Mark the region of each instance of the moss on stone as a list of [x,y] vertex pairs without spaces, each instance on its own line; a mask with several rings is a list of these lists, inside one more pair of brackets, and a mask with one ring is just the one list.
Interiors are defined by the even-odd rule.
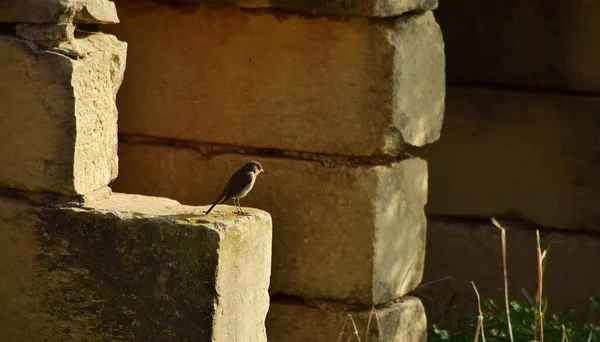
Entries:
[[[219,240],[218,233],[208,228],[190,224],[183,225],[167,220],[158,221],[142,217],[123,218],[94,211],[67,209],[46,209],[35,212],[39,219],[40,279],[45,299],[45,309],[52,315],[65,321],[66,328],[62,331],[69,337],[79,336],[94,339],[119,336],[125,340],[168,341],[176,337],[196,341],[205,340],[212,330],[216,271],[218,262],[217,247]],[[84,318],[76,323],[68,319],[75,316]],[[206,246],[215,246],[215,248],[201,248]]]

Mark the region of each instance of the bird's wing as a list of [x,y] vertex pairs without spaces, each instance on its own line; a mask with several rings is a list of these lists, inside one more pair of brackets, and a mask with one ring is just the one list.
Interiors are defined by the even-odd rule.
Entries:
[[226,201],[243,191],[247,186],[253,182],[253,174],[248,172],[244,170],[239,170],[230,178],[225,187],[224,194],[225,192],[225,199],[222,201]]

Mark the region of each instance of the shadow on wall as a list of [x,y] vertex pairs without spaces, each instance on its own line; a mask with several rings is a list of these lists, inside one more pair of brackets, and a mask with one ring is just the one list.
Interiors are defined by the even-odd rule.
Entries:
[[[453,219],[438,217],[430,217],[428,224],[429,229],[424,284],[433,283],[418,290],[428,311],[429,320],[435,322],[451,312],[450,308],[455,305],[465,304],[473,308],[476,307],[476,296],[469,281],[474,281],[483,297],[492,297],[501,301],[504,295],[502,255],[500,233],[488,220]],[[575,315],[582,315],[589,298],[600,293],[600,276],[597,271],[597,260],[600,260],[600,237],[592,234],[576,234],[559,230],[541,230],[541,247],[548,250],[544,276],[544,292],[548,299],[550,312],[576,309]],[[501,223],[507,230],[507,263],[510,297],[523,302],[535,297],[537,282],[537,270],[535,230],[541,227],[516,221],[505,221]],[[451,277],[436,284],[435,281],[446,277]]]
[[595,43],[600,29],[600,1],[577,0],[551,3],[543,0],[522,1],[514,0],[487,2],[475,0],[464,1],[442,1],[436,15],[444,33],[448,66],[447,71],[449,82],[456,84],[481,84],[513,87],[535,91],[541,89],[570,93],[577,92],[596,93],[600,92],[600,69],[597,62],[600,58],[600,45]]
[[452,280],[431,285],[427,296],[434,296],[433,301],[424,300],[430,321],[435,321],[439,311],[436,305],[446,306],[448,301],[474,303],[475,295],[469,281],[474,280],[482,295],[502,299],[502,261],[500,251],[500,233],[488,222],[491,216],[507,218],[508,233],[509,282],[512,297],[523,299],[522,288],[533,295],[536,282],[535,255],[535,228],[539,228],[545,242],[551,242],[545,284],[551,310],[577,309],[580,314],[589,296],[600,295],[600,279],[597,275],[600,231],[600,66],[600,45],[596,43],[600,32],[600,2],[580,0],[551,3],[541,0],[523,2],[516,0],[489,2],[467,1],[442,1],[436,15],[444,33],[447,58],[448,90],[444,125],[440,140],[413,153],[428,160],[430,169],[428,238],[424,284],[450,276]]

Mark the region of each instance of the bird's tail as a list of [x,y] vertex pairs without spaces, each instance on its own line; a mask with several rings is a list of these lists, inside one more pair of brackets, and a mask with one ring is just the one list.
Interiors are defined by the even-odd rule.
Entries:
[[205,214],[206,215],[208,215],[217,204],[222,203],[225,199],[225,193],[222,193],[212,205],[209,209]]

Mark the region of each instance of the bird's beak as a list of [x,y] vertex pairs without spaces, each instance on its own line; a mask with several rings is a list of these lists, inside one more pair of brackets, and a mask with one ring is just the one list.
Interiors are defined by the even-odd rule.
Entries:
[[267,173],[266,170],[262,169],[261,172],[261,173],[266,174]]

